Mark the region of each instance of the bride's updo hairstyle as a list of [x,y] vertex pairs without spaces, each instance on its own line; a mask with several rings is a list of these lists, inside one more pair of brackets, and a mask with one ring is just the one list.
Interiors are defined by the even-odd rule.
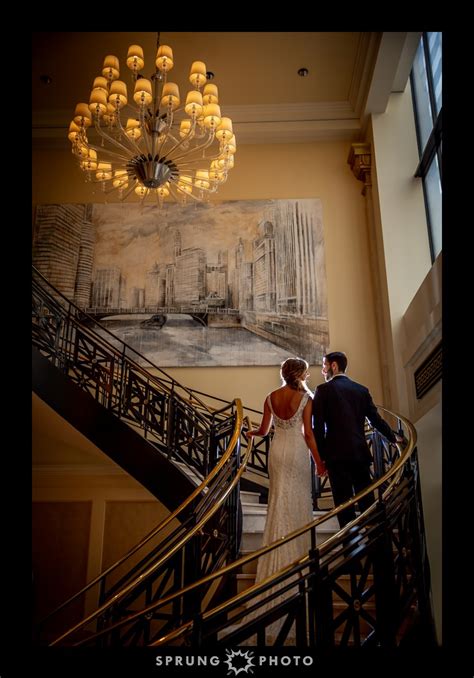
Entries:
[[294,390],[311,392],[306,383],[305,375],[310,365],[304,359],[296,358],[289,358],[282,362],[280,371],[282,382]]

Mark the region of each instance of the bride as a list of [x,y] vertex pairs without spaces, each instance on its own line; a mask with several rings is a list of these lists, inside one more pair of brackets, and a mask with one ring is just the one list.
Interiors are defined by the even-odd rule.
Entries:
[[[306,383],[309,374],[307,361],[299,358],[289,358],[282,363],[280,373],[283,386],[269,394],[265,400],[262,419],[259,428],[250,430],[246,436],[267,436],[273,420],[275,430],[268,457],[269,489],[267,517],[263,535],[263,547],[313,520],[311,489],[311,468],[309,452],[313,455],[318,475],[326,475],[326,468],[319,455],[312,428],[312,394]],[[309,532],[258,558],[256,584],[262,581],[307,553],[309,549]],[[279,620],[266,628],[266,639],[273,643],[284,620]],[[258,615],[284,600],[284,594],[255,610]],[[288,635],[294,637],[294,624]],[[284,583],[274,586],[273,591],[282,587]],[[267,596],[269,592],[261,595]]]

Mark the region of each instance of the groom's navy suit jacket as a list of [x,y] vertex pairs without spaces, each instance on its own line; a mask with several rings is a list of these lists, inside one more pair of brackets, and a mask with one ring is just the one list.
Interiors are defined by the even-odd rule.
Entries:
[[367,388],[344,375],[338,375],[317,387],[313,401],[313,428],[319,452],[322,459],[330,465],[332,461],[353,461],[370,463],[371,457],[365,438],[364,426],[366,416],[370,423],[392,442],[395,442],[395,433],[390,427],[379,415]]

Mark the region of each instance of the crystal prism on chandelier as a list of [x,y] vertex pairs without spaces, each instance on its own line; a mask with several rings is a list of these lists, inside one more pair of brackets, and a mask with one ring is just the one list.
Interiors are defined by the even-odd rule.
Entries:
[[172,47],[160,44],[158,35],[155,73],[149,79],[138,74],[144,67],[143,49],[137,45],[129,46],[126,63],[133,76],[133,106],[129,101],[126,83],[120,79],[119,59],[111,54],[105,57],[101,75],[94,79],[89,103],[78,103],[67,135],[72,143],[72,151],[87,181],[98,183],[102,191],[107,194],[115,191],[120,201],[135,193],[143,200],[154,199],[161,206],[165,200],[185,202],[187,198],[202,201],[218,190],[219,185],[226,182],[229,170],[233,167],[236,142],[230,117],[221,117],[217,85],[207,82],[206,65],[199,60],[192,63],[189,78],[192,88],[187,92],[184,106],[181,102],[178,84],[168,81],[168,73],[174,67]]

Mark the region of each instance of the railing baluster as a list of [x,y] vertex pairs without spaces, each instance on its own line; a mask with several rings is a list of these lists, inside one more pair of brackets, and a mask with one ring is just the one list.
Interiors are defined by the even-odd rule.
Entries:
[[166,427],[166,443],[168,450],[168,458],[171,459],[172,457],[172,451],[174,446],[175,424],[175,418],[174,389],[174,384],[172,384],[171,392],[170,396],[168,400],[168,413]]
[[396,630],[399,620],[398,602],[395,587],[395,574],[392,550],[392,533],[388,525],[385,504],[380,503],[380,517],[387,527],[379,535],[375,544],[373,560],[373,575],[375,591],[377,626],[377,636],[378,644],[385,648],[394,647]]

